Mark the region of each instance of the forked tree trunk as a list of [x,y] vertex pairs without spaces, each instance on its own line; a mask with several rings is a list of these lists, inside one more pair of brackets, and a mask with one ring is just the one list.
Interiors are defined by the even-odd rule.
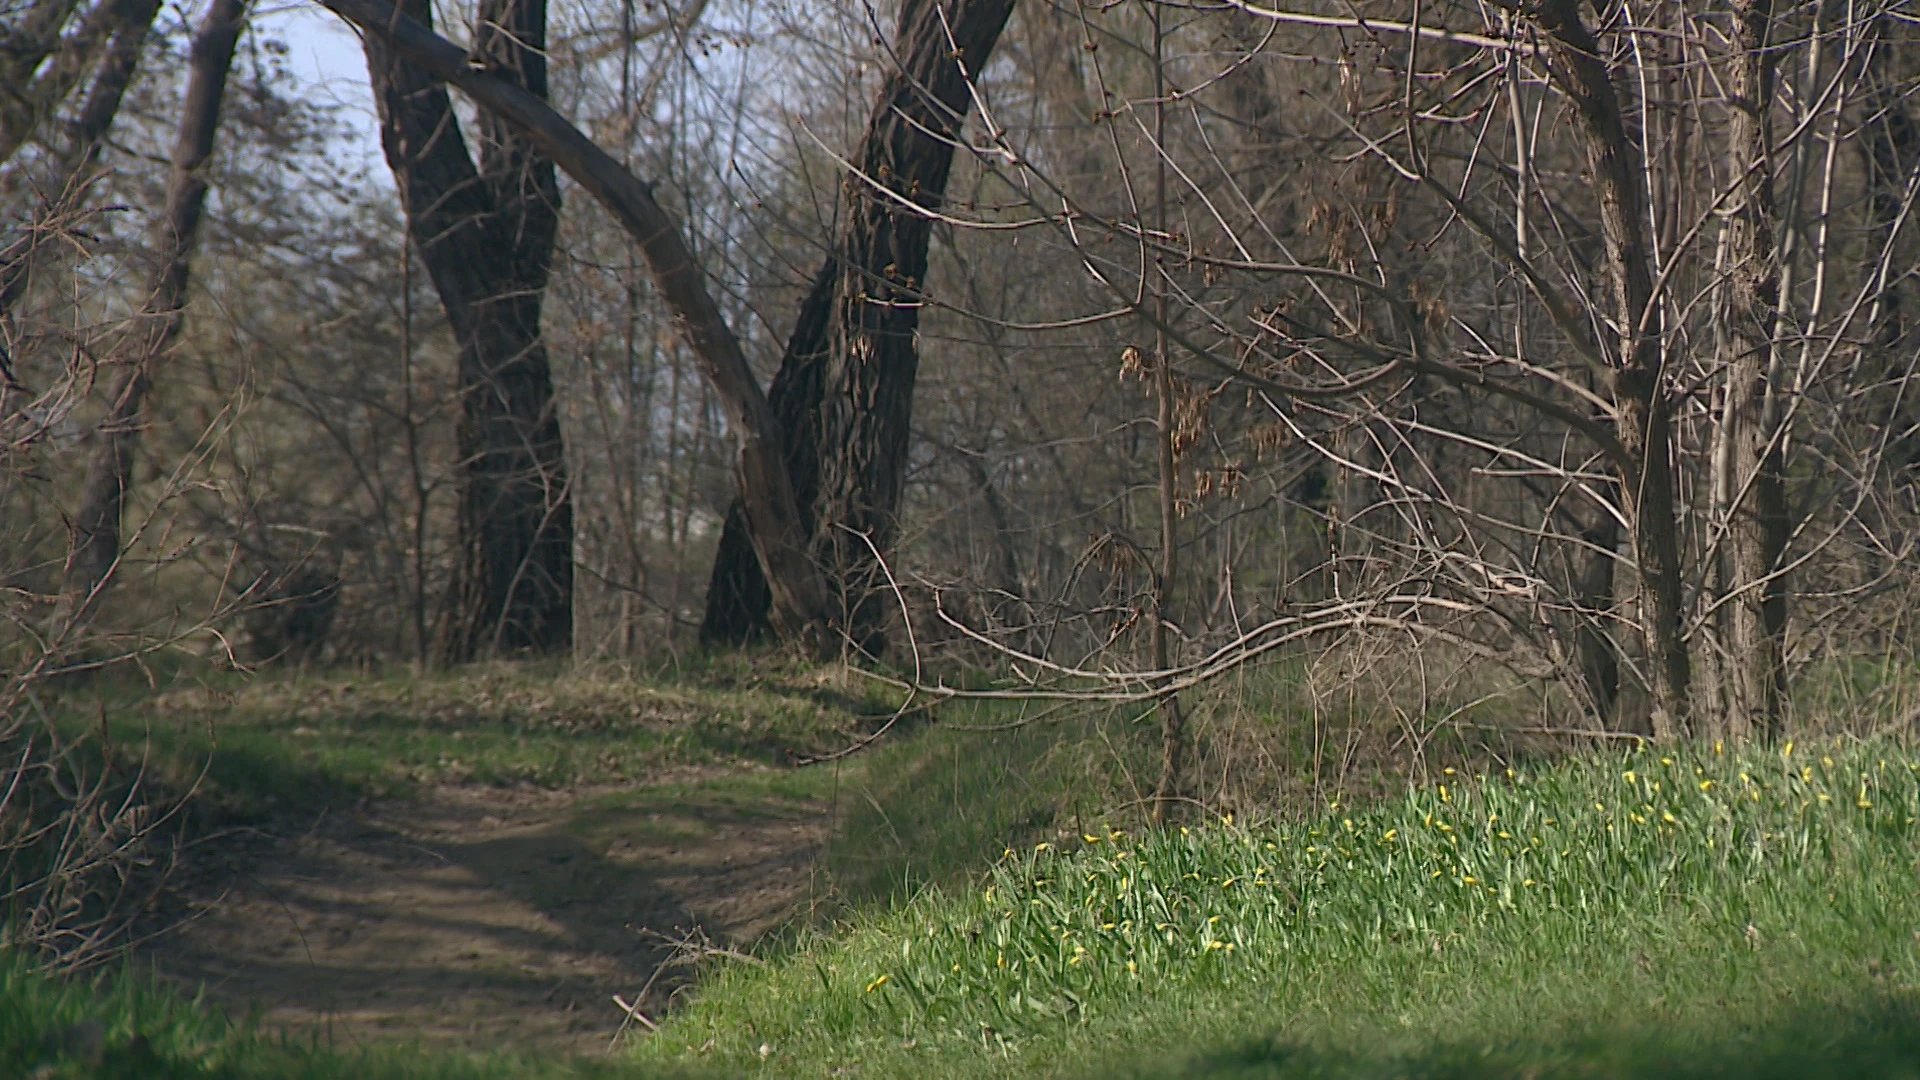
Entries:
[[1787,536],[1781,418],[1774,359],[1779,283],[1773,224],[1775,213],[1768,117],[1774,86],[1774,60],[1769,47],[1772,0],[1735,0],[1732,8],[1734,57],[1724,80],[1728,97],[1727,166],[1734,185],[1725,223],[1727,388],[1726,443],[1730,458],[1729,541],[1732,572],[1724,715],[1713,718],[1716,735],[1740,739],[1755,734],[1770,740],[1780,733],[1785,687],[1784,648],[1786,596],[1778,571]]
[[[444,87],[433,75],[393,52],[383,36],[369,33],[365,47],[382,122],[382,139],[418,250],[438,291],[459,345],[458,372],[463,404],[456,435],[460,481],[457,560],[435,652],[442,663],[458,663],[498,653],[559,651],[570,645],[572,628],[572,514],[563,446],[540,321],[558,220],[559,196],[552,160],[502,119],[483,110],[478,117],[479,164],[476,168]],[[475,34],[475,63],[543,101],[547,91],[544,0],[485,0]],[[407,0],[403,13],[430,27],[431,5],[426,0]]]
[[190,73],[182,117],[171,157],[165,220],[159,238],[158,263],[140,314],[113,354],[112,365],[120,369],[108,395],[108,413],[93,436],[96,441],[72,525],[73,539],[54,616],[52,639],[55,649],[72,648],[74,635],[96,609],[122,553],[122,516],[141,428],[140,420],[153,372],[177,337],[183,317],[191,260],[209,186],[204,169],[212,153],[231,63],[245,19],[247,0],[215,0],[198,28],[191,50]]
[[[792,487],[812,510],[802,512],[812,536],[812,555],[840,600],[838,616],[855,647],[874,655],[884,650],[884,576],[879,559],[889,554],[897,532],[918,360],[916,335],[931,233],[930,218],[912,208],[935,209],[942,203],[960,128],[972,104],[971,83],[991,56],[1015,0],[904,0],[893,45],[901,67],[886,80],[855,158],[859,171],[844,179],[845,216],[832,257],[817,277],[770,391],[770,403],[784,425]],[[702,639],[718,643],[743,642],[768,628],[764,583],[737,526],[717,552]],[[830,296],[823,321],[816,306],[824,295]]]
[[1665,387],[1663,346],[1649,306],[1653,295],[1646,196],[1640,182],[1639,151],[1627,132],[1611,74],[1575,0],[1546,0],[1534,15],[1549,38],[1552,76],[1575,106],[1589,172],[1595,186],[1605,247],[1605,274],[1610,312],[1619,334],[1611,385],[1617,434],[1632,466],[1620,471],[1621,494],[1637,561],[1640,612],[1654,709],[1652,733],[1667,738],[1688,731],[1691,668],[1682,633],[1680,555],[1675,517],[1670,400]]

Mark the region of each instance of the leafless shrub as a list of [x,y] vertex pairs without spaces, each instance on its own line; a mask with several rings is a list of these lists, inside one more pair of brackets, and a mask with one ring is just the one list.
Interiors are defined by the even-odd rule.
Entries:
[[97,728],[73,734],[53,721],[44,702],[17,677],[0,694],[0,786],[0,881],[7,883],[0,899],[7,909],[6,943],[56,970],[75,970],[97,965],[123,953],[136,921],[159,894],[177,849],[168,823],[185,799],[182,793],[158,793],[148,784],[143,761],[115,743],[102,716]]
[[[995,423],[1044,436],[994,452],[956,423],[929,458],[950,480],[929,514],[979,523],[929,537],[917,551],[956,556],[997,532],[1036,539],[1012,590],[1035,619],[995,621],[965,585],[943,583],[914,615],[1000,663],[1016,684],[988,695],[1195,706],[1260,664],[1296,669],[1315,731],[1344,710],[1374,727],[1365,737],[1419,753],[1442,730],[1469,735],[1499,701],[1499,738],[1779,738],[1792,726],[1869,731],[1911,723],[1913,556],[1920,539],[1914,480],[1920,338],[1910,317],[1920,153],[1911,2],[1883,0],[1840,17],[1818,5],[1423,7],[1413,16],[1377,5],[1331,15],[1309,4],[1164,5],[1147,0],[1040,16],[1083,45],[1055,97],[1032,65],[1032,90],[982,102],[974,200],[942,215],[962,271],[1005,257],[1014,236],[1033,284],[1020,305],[990,303],[992,273],[951,291],[942,326],[979,335],[955,398],[978,399],[973,373],[1027,349],[1067,370],[1065,343],[1112,360],[1079,364],[1047,398],[1098,411],[1092,434],[1047,432],[1023,370]],[[991,505],[994,470],[1057,477],[1042,511]],[[1238,750],[1202,749],[1192,779],[1224,794],[1234,783],[1202,777],[1259,741],[1216,726]],[[1105,451],[1064,457],[1071,439]]]
[[[187,648],[226,653],[221,627],[259,599],[255,591],[237,587],[201,610],[132,610],[104,620],[55,618],[71,536],[60,501],[95,438],[98,387],[106,381],[103,359],[131,328],[98,293],[97,231],[113,208],[100,202],[91,184],[81,183],[62,191],[0,248],[0,360],[0,694],[0,922],[7,944],[53,969],[74,970],[99,964],[123,953],[136,922],[161,889],[177,848],[179,815],[195,785],[161,787],[149,773],[144,739],[131,746],[117,740],[105,704],[91,717],[77,715],[66,691],[110,668],[140,666],[156,656]],[[172,534],[191,493],[200,493],[233,409],[218,409],[128,521],[127,551],[111,565],[106,582],[135,575],[159,582],[195,552]]]

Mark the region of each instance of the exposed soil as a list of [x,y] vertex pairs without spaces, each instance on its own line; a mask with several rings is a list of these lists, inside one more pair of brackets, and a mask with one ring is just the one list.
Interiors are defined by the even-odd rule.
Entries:
[[253,1011],[267,1024],[344,1043],[382,1036],[491,1050],[604,1052],[624,1018],[612,995],[629,1001],[661,970],[640,1009],[657,1017],[686,978],[682,966],[661,967],[673,951],[666,941],[697,930],[722,947],[751,941],[808,903],[814,891],[814,864],[829,831],[825,808],[792,800],[739,803],[642,788],[551,791],[469,787],[430,788],[406,800],[375,804],[351,815],[327,814],[299,829],[234,834],[191,850],[178,891],[192,918],[143,950],[164,978],[195,988],[238,1015]]

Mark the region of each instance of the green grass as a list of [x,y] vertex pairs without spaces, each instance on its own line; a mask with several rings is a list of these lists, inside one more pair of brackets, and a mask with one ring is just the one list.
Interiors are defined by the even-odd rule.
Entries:
[[241,817],[400,793],[413,785],[438,783],[531,784],[546,787],[626,782],[655,776],[662,771],[778,766],[847,745],[891,712],[882,687],[837,670],[717,665],[680,677],[585,666],[495,664],[448,673],[285,674],[270,678],[204,673],[179,676],[156,689],[109,680],[53,699],[59,723],[70,732],[104,729],[122,748],[134,748],[157,778],[178,791],[200,781],[207,804]]
[[836,829],[823,863],[838,892],[852,902],[870,906],[902,901],[929,887],[955,888],[967,885],[1007,849],[1071,834],[1138,796],[1134,778],[1148,767],[1147,739],[1109,710],[1067,712],[1024,724],[1019,710],[1002,704],[956,703],[943,707],[938,724],[907,737],[884,742],[839,766],[817,766],[815,783],[836,806]]
[[637,1050],[645,1062],[714,1061],[731,1071],[779,1074],[1088,1075],[1135,1068],[1138,1075],[1518,1075],[1533,1067],[1580,1075],[1703,1075],[1757,1061],[1897,1060],[1884,1075],[1920,1075],[1912,1021],[1920,1018],[1919,764],[1884,745],[1792,755],[1653,754],[1597,757],[1482,782],[1440,785],[1352,815],[1337,808],[1305,824],[1242,828],[1221,823],[1163,836],[1088,835],[1077,848],[1012,851],[976,889],[929,894],[795,946],[770,967],[717,971],[690,1008]]
[[[580,804],[574,830],[589,839],[635,829],[659,833],[693,817],[791,810],[798,802],[829,809],[835,826],[819,864],[837,904],[881,904],[929,886],[960,884],[992,862],[1008,844],[1032,843],[1135,794],[1126,773],[1144,765],[1143,740],[1112,715],[1074,712],[1022,726],[1019,706],[954,703],[940,710],[938,724],[915,710],[860,754],[805,767],[800,762],[854,745],[893,715],[892,690],[847,669],[799,667],[765,658],[708,663],[676,674],[542,664],[480,664],[451,673],[279,673],[263,677],[181,668],[152,681],[104,677],[50,698],[50,710],[69,735],[107,733],[123,775],[137,766],[166,793],[194,790],[196,811],[222,821],[259,819],[281,813],[302,817],[435,783],[607,787]],[[88,737],[81,750],[98,754],[102,741]],[[965,728],[1006,727],[990,736]]]

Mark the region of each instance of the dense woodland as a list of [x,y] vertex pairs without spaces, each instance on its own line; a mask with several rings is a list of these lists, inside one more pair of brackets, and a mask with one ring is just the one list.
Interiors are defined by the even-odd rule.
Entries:
[[34,725],[34,687],[180,650],[226,665],[451,665],[528,655],[642,661],[744,647],[850,659],[923,690],[1127,703],[1159,761],[1158,813],[1204,798],[1187,698],[1248,665],[1304,657],[1319,694],[1397,703],[1380,721],[1420,737],[1492,698],[1538,730],[1666,740],[1778,740],[1855,670],[1913,656],[1920,525],[1920,9],[1911,0],[1403,3],[1252,0],[476,0],[320,0],[363,37],[385,171],[350,166],[351,119],[298,81],[247,0],[9,0],[0,29],[0,752],[23,763],[55,750]]

